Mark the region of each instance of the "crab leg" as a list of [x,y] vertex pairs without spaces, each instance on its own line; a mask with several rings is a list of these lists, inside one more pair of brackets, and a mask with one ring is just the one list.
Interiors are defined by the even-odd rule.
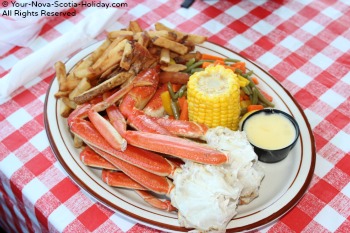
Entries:
[[156,93],[158,96],[157,90],[159,79],[159,75],[158,69],[154,68],[140,74],[135,79],[135,81],[142,82],[147,82],[151,84],[147,86],[141,86],[133,88],[123,99],[122,103],[120,104],[119,108],[121,112],[127,120],[129,125],[138,130],[148,132],[156,133],[161,134],[170,135],[169,131],[167,130],[152,119],[152,117],[145,114],[142,110],[150,100]]
[[81,105],[80,105],[69,115],[67,119],[68,124],[69,128],[71,125],[75,120],[76,119],[82,119],[87,117],[88,116],[88,112],[91,108],[92,105],[89,103],[85,103]]
[[72,122],[73,121],[77,118],[82,118],[80,119],[87,118],[88,116],[88,112],[91,108],[94,105],[102,101],[102,96],[98,96],[88,101],[90,102],[85,102],[84,104],[78,105],[78,107],[72,112],[71,113],[67,119],[68,125],[70,126]]
[[107,141],[114,149],[123,151],[127,148],[127,143],[117,130],[107,120],[101,116],[98,112],[105,110],[110,107],[119,100],[133,88],[133,83],[130,84],[122,88],[101,102],[96,104],[97,105],[92,106],[88,112],[88,116],[90,120],[96,127],[99,132]]
[[140,110],[144,108],[145,106],[155,93],[157,89],[159,79],[158,75],[160,70],[154,68],[141,72],[135,79],[134,82],[144,82],[150,84],[146,86],[138,86],[133,88],[123,99],[121,104],[119,108],[122,114],[128,119],[133,114],[136,109]]
[[179,137],[194,138],[203,139],[208,129],[208,127],[204,124],[202,124],[190,121],[180,120],[161,118],[153,118],[159,125],[163,127],[169,132],[174,135],[181,136]]
[[103,117],[97,112],[92,108],[88,113],[89,118],[91,122],[95,125],[98,131],[114,149],[118,150],[125,151],[127,144],[126,140],[120,135],[110,123],[110,122]]
[[169,194],[172,189],[173,189],[174,185],[170,180],[165,177],[156,175],[140,168],[128,163],[109,154],[97,148],[90,145],[93,150],[104,158],[122,171],[132,179],[141,185],[150,190],[159,194]]
[[171,134],[167,129],[163,127],[159,124],[151,117],[147,115],[144,115],[142,111],[138,111],[141,112],[138,114],[136,113],[130,116],[129,115],[128,121],[129,125],[130,125],[134,128],[140,131],[165,135],[171,135]]
[[143,169],[158,175],[163,176],[169,176],[174,172],[175,166],[163,157],[157,154],[150,151],[146,151],[136,147],[129,145],[127,146],[126,151],[122,152],[113,148],[109,144],[101,135],[96,129],[92,123],[81,119],[76,119],[71,126],[71,131],[83,140],[86,144],[91,145],[120,159],[126,162],[130,163]]
[[[141,72],[133,81],[124,86],[115,93],[110,95],[105,99],[101,102],[91,107],[88,114],[90,120],[96,127],[99,132],[108,142],[114,149],[123,151],[126,149],[127,143],[118,131],[105,119],[101,116],[98,112],[105,110],[114,105],[118,101],[123,98],[123,103],[126,99],[126,104],[130,104],[127,101],[133,98],[132,95],[133,91],[137,91],[141,90],[146,93],[143,94],[147,95],[152,94],[152,90],[154,89],[154,85],[158,85],[158,73],[155,69],[151,69],[146,71]],[[144,99],[143,101],[148,101],[152,97],[151,95],[148,99]],[[147,102],[143,103],[146,104]],[[145,96],[142,97],[145,98]]]
[[161,200],[157,198],[153,195],[147,191],[147,189],[138,183],[122,172],[109,170],[110,169],[118,169],[110,163],[92,150],[90,147],[85,147],[81,153],[81,157],[83,157],[85,162],[88,166],[92,166],[100,168],[104,168],[101,175],[102,181],[109,185],[109,186],[133,189],[136,193],[148,203],[156,208],[161,209],[167,211],[174,211],[177,209],[172,206],[170,200]]
[[127,188],[141,190],[145,190],[147,189],[132,179],[124,173],[119,171],[115,171],[107,170],[103,169],[102,172],[101,177],[103,182],[104,182],[110,186],[117,187]]
[[109,162],[96,153],[89,147],[85,147],[80,153],[80,160],[87,166],[98,168],[100,168],[112,170],[117,170],[117,168]]
[[[123,98],[122,102],[119,107],[119,109],[122,114],[127,120],[129,125],[138,130],[149,132],[169,135],[170,134],[167,130],[152,119],[152,117],[145,115],[143,111],[141,111],[154,95],[157,89],[159,78],[158,76],[159,72],[157,68],[153,68],[139,74],[135,79],[134,82],[148,83],[150,85],[140,86],[136,86],[129,91],[127,95]],[[120,134],[124,134],[121,131],[119,126],[115,127]],[[115,117],[118,118],[118,116]]]
[[189,160],[204,164],[219,165],[228,162],[228,157],[227,155],[204,144],[197,143],[189,140],[171,136],[166,135],[162,135],[144,132],[138,131],[126,131],[125,137],[129,144],[148,150],[175,156],[180,158]]
[[135,192],[143,198],[146,202],[155,207],[169,212],[178,210],[173,206],[171,205],[171,201],[169,200],[161,200],[157,198],[153,195],[147,191],[143,190],[135,190]]
[[109,120],[112,126],[123,136],[126,130],[126,126],[127,126],[125,119],[119,110],[115,105],[109,106],[106,110]]
[[167,200],[161,200],[157,198],[148,191],[146,191],[147,189],[138,183],[133,180],[128,176],[122,172],[111,171],[107,170],[103,170],[102,173],[102,180],[107,184],[110,186],[115,187],[127,188],[132,189],[142,198],[148,203],[156,208],[168,211],[174,211],[177,209],[171,205],[171,201]]
[[108,107],[113,105],[118,101],[124,97],[128,92],[134,88],[134,82],[130,82],[129,84],[118,90],[118,91],[111,95],[109,97],[93,106],[94,110],[97,112],[103,111],[108,108]]
[[167,84],[162,84],[157,90],[153,96],[147,104],[143,109],[144,113],[147,115],[154,117],[163,117],[165,114],[165,109],[164,109],[162,101],[161,96],[162,93],[168,90]]
[[69,127],[71,127],[75,122],[84,118],[89,117],[90,121],[95,124],[98,125],[97,129],[105,138],[111,146],[115,149],[120,150],[122,151],[126,149],[127,144],[126,140],[122,138],[118,131],[114,129],[112,125],[104,118],[98,113],[94,110],[94,105],[93,105],[89,103],[84,103],[86,104],[81,105],[71,113],[67,120],[68,122]]

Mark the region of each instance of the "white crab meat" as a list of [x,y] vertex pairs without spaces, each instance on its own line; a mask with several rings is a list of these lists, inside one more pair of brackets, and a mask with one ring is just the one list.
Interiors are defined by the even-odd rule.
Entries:
[[229,163],[224,166],[240,181],[243,186],[241,194],[241,200],[242,204],[247,204],[249,203],[258,196],[259,187],[264,176],[264,172],[258,164],[258,158],[253,148],[249,142],[245,133],[241,131],[233,131],[227,128],[223,127],[218,127],[211,129],[209,129],[206,135],[206,140],[209,145],[219,150],[224,152],[229,155]]
[[195,228],[197,232],[225,232],[227,224],[237,214],[236,210],[238,204],[246,204],[252,201],[258,194],[259,188],[264,175],[263,171],[259,167],[257,163],[257,156],[248,141],[244,132],[234,131],[224,127],[216,127],[208,131],[206,135],[206,140],[209,145],[225,153],[229,156],[229,163],[221,166],[205,165],[187,161],[182,167],[182,169],[177,169],[173,177],[175,186],[170,195],[172,203],[178,210],[179,220],[180,225],[189,228]]
[[228,223],[235,214],[236,216],[236,208],[240,195],[242,187],[235,179],[228,174],[222,166],[204,165],[188,161],[181,169],[176,170],[174,177],[175,188],[171,193],[171,199],[172,203],[178,210],[178,216],[180,225],[190,228],[195,228],[201,231],[218,230],[224,231]]

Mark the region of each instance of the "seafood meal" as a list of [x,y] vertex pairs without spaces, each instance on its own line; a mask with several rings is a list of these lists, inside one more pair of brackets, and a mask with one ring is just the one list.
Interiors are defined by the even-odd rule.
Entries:
[[246,69],[245,62],[230,58],[214,56],[196,51],[196,46],[206,41],[206,37],[173,30],[160,23],[156,23],[154,30],[143,30],[136,21],[131,21],[128,28],[109,32],[107,37],[96,50],[76,64],[71,70],[66,70],[65,64],[59,61],[54,65],[59,88],[55,95],[59,102],[61,116],[67,119],[67,124],[74,140],[74,146],[79,149],[81,161],[87,166],[102,170],[101,179],[107,184],[116,188],[133,190],[149,205],[166,211],[177,212],[179,225],[198,232],[225,232],[227,225],[237,213],[237,206],[250,204],[259,194],[259,188],[264,176],[264,171],[259,167],[258,158],[245,133],[240,130],[240,123],[245,117],[254,111],[268,107],[274,107],[272,97],[259,88],[259,81],[252,70]]

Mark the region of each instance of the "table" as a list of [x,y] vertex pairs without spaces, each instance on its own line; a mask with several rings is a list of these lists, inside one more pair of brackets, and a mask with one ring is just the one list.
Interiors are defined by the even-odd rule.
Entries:
[[[304,111],[311,125],[315,139],[317,158],[315,172],[309,188],[299,203],[282,218],[256,230],[256,232],[350,232],[350,68],[350,4],[349,0],[247,1],[208,1],[198,0],[188,9],[180,7],[182,1],[172,1],[162,0],[148,1],[127,1],[126,13],[116,22],[116,27],[122,28],[127,26],[130,20],[137,20],[145,30],[150,28],[158,21],[179,30],[208,36],[208,40],[231,49],[252,60],[272,74],[296,99]],[[51,68],[13,93],[10,99],[0,106],[0,226],[9,232],[161,232],[129,219],[97,202],[71,180],[59,164],[50,148],[45,131],[43,117],[43,107],[46,93],[55,71]],[[92,7],[79,7],[75,17],[50,17],[37,38],[29,47],[13,47],[0,56],[0,78],[7,74],[15,63],[61,35],[84,17],[84,12],[93,10]]]

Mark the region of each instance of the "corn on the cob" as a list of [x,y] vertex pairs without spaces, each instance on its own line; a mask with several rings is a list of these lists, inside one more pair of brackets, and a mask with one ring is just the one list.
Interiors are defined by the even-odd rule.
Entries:
[[240,114],[240,84],[237,76],[231,69],[226,69],[220,65],[206,67],[204,71],[194,73],[190,78],[187,87],[187,95],[188,103],[189,119],[193,121],[206,124],[209,127],[224,126],[237,131]]

